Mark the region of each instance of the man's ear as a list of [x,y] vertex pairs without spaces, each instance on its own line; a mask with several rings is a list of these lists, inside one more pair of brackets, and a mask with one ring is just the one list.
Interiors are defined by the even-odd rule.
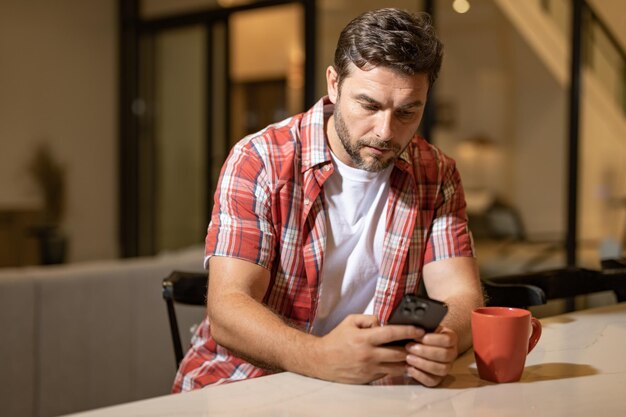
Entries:
[[339,83],[338,76],[337,72],[333,66],[329,66],[326,71],[327,90],[328,96],[330,100],[333,104],[336,104],[339,93]]

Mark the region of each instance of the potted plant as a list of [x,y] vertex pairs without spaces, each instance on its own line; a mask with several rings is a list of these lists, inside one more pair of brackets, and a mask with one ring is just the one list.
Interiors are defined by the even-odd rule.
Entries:
[[41,264],[56,264],[65,262],[67,247],[67,238],[62,231],[61,226],[65,211],[66,190],[65,183],[65,167],[54,158],[48,145],[42,144],[37,147],[29,167],[33,178],[40,192],[42,201],[42,212],[40,224],[35,229],[35,234],[39,240],[41,260]]

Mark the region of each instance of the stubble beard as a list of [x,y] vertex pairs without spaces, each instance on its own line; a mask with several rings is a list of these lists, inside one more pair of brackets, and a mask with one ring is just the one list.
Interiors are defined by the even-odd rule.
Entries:
[[[339,105],[336,105],[333,113],[334,121],[334,128],[343,148],[350,158],[356,168],[372,172],[379,172],[390,166],[398,157],[402,151],[399,146],[392,143],[388,140],[372,139],[367,139],[361,138],[353,142],[350,133],[339,109]],[[371,155],[365,160],[362,156],[360,151],[367,146],[385,150],[393,150],[393,156],[385,158],[383,155]]]

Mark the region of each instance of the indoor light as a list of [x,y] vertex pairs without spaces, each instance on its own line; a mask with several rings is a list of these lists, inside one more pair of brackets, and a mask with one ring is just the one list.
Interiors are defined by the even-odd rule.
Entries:
[[452,6],[454,10],[458,13],[462,14],[467,12],[470,8],[470,4],[468,0],[454,0]]
[[238,6],[253,2],[250,0],[217,0],[218,5],[222,7],[223,8],[229,8]]

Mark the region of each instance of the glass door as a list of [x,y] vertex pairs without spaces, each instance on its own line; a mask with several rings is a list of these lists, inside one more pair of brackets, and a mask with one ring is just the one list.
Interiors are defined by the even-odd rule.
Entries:
[[167,251],[202,245],[210,217],[215,188],[222,164],[232,145],[245,135],[304,109],[304,8],[301,2],[274,2],[262,7],[251,4],[230,9],[212,10],[146,20],[138,26],[136,98],[130,104],[135,128],[131,130],[129,143],[122,143],[126,172],[135,172],[135,177],[124,178],[124,169],[121,182],[123,194],[121,238],[123,256],[151,255]]
[[206,77],[206,28],[200,25],[164,31],[148,35],[142,41],[145,59],[142,64],[150,68],[142,68],[146,78],[143,84],[144,96],[149,98],[151,117],[139,141],[145,152],[140,154],[140,164],[146,169],[141,173],[142,189],[150,192],[139,201],[145,206],[140,210],[144,231],[143,236],[149,239],[142,244],[148,251],[153,244],[155,250],[174,249],[197,243],[200,227],[205,220],[205,198],[202,192],[206,187],[206,104],[205,99]]
[[150,31],[143,34],[140,40],[139,91],[141,100],[136,101],[134,110],[141,115],[139,127],[138,178],[138,225],[139,255],[151,254],[202,244],[211,207],[211,190],[219,171],[219,165],[224,157],[226,137],[224,115],[219,112],[225,108],[226,72],[226,27],[223,21]]

